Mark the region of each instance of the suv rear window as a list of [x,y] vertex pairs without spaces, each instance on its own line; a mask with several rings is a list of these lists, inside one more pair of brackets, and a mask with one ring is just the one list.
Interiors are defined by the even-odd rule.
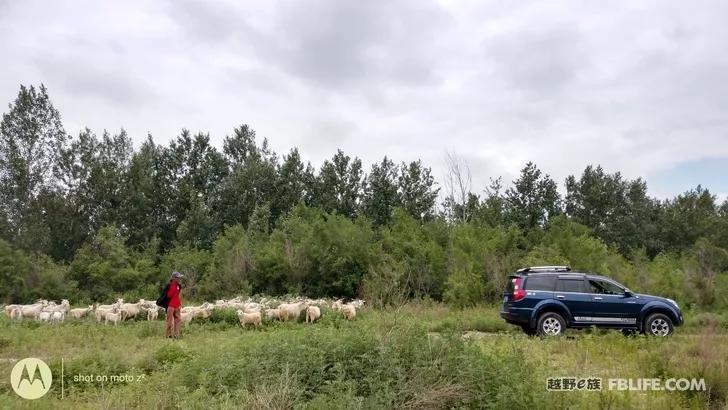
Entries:
[[543,275],[541,276],[530,276],[527,280],[525,286],[525,290],[532,290],[553,291],[555,287],[557,277],[553,276],[549,276]]
[[559,278],[557,284],[556,291],[585,293],[584,279],[578,278]]

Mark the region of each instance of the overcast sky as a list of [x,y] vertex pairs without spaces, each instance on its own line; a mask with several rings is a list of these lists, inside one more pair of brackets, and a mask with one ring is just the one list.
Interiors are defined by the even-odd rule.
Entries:
[[475,192],[481,192],[491,177],[503,176],[509,182],[530,159],[561,184],[567,175],[581,172],[587,164],[601,164],[609,171],[647,179],[652,196],[668,197],[702,183],[724,198],[728,189],[728,1],[527,2],[523,1],[257,1],[253,2],[137,1],[0,1],[0,103],[13,101],[21,84],[46,84],[70,134],[87,126],[95,131],[126,129],[138,145],[150,133],[164,144],[185,129],[208,132],[216,146],[239,124],[248,123],[282,155],[297,145],[305,158],[317,166],[339,148],[362,159],[367,166],[386,155],[398,162],[421,158],[441,180],[446,150],[456,152],[471,165]]

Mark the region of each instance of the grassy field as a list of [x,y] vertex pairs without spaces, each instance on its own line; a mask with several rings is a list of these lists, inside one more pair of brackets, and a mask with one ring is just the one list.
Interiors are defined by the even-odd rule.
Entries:
[[[348,322],[329,311],[313,326],[302,323],[266,323],[262,329],[241,329],[233,313],[218,312],[207,322],[188,325],[181,341],[163,340],[163,322],[130,322],[116,327],[99,325],[91,321],[69,321],[57,327],[30,322],[10,323],[4,316],[0,318],[0,408],[312,408],[557,408],[727,408],[728,399],[728,317],[709,314],[687,315],[688,326],[679,329],[674,337],[662,340],[643,337],[625,337],[619,332],[590,330],[569,332],[565,337],[554,340],[527,337],[498,318],[496,306],[455,311],[438,304],[410,304],[396,311],[362,310],[354,322]],[[50,364],[54,378],[52,390],[43,398],[33,401],[21,400],[10,388],[9,373],[17,358],[38,357]],[[607,389],[607,378],[666,378],[704,378],[708,392],[662,391],[620,391]],[[555,392],[546,390],[546,377],[602,378],[602,391]],[[61,361],[63,361],[63,393],[61,387]],[[112,376],[130,376],[113,382]]]

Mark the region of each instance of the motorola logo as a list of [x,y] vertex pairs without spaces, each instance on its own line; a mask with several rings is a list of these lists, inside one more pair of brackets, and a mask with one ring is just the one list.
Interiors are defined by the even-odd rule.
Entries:
[[11,372],[10,379],[13,390],[22,398],[30,400],[37,399],[43,396],[49,391],[52,381],[52,374],[50,369],[44,361],[36,358],[25,358],[16,363]]

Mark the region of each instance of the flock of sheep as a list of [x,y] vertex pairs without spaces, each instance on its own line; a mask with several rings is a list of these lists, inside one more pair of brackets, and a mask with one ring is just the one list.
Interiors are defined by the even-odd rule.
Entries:
[[[264,318],[269,321],[275,320],[282,321],[296,320],[305,312],[305,323],[312,323],[321,317],[321,308],[325,306],[334,311],[339,311],[345,319],[352,320],[356,317],[357,309],[364,305],[364,300],[356,300],[346,303],[341,300],[335,300],[330,303],[324,299],[310,299],[300,297],[283,301],[272,298],[263,298],[257,301],[239,297],[229,300],[218,300],[214,303],[206,302],[199,306],[186,306],[181,308],[181,321],[186,325],[194,319],[207,319],[215,309],[235,310],[240,324],[244,327],[248,325],[261,326]],[[93,315],[98,323],[115,324],[146,314],[146,319],[150,321],[157,320],[160,311],[164,312],[163,308],[158,307],[155,302],[142,299],[135,303],[127,303],[121,298],[114,303],[105,305],[96,304],[83,308],[72,308],[67,300],[63,299],[59,305],[55,301],[39,300],[35,304],[23,305],[5,305],[4,312],[12,320],[32,319],[48,323],[61,324],[67,317],[78,319]]]

